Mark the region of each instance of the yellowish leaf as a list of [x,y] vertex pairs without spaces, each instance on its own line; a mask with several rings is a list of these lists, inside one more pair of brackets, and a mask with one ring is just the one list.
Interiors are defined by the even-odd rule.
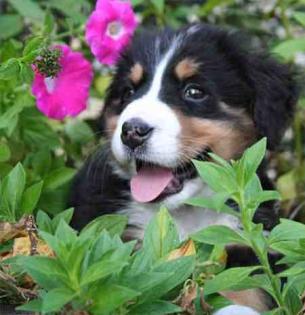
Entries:
[[[12,256],[23,255],[27,255],[25,256],[31,255],[31,251],[33,244],[28,236],[25,237],[17,238],[14,241],[13,251]],[[35,250],[37,254],[47,256],[52,256],[54,255],[53,251],[49,248],[45,242],[37,238],[35,238]]]
[[169,253],[167,260],[173,260],[182,257],[194,255],[196,254],[195,244],[194,244],[193,240],[188,240],[183,246]]

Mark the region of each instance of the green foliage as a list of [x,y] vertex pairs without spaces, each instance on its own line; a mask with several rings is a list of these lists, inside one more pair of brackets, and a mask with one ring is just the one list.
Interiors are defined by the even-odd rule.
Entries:
[[21,164],[17,164],[3,179],[0,183],[0,220],[10,222],[17,222],[22,216],[31,214],[35,208],[38,202],[40,196],[43,183],[42,181],[36,183],[26,188],[26,174],[24,169]]
[[[119,216],[110,216],[103,221],[96,221],[95,224],[99,224],[99,228],[95,229],[87,226],[79,235],[68,226],[67,222],[71,217],[71,210],[67,210],[62,216],[58,224],[59,217],[56,217],[51,221],[39,213],[37,222],[40,227],[40,235],[55,252],[55,257],[32,256],[28,257],[18,257],[17,264],[36,281],[43,290],[39,298],[17,309],[45,312],[57,312],[69,304],[75,310],[86,310],[93,314],[115,314],[119,311],[125,314],[140,314],[141,310],[146,309],[152,314],[177,312],[181,309],[165,298],[167,293],[185,281],[190,275],[194,267],[194,256],[182,257],[172,260],[167,260],[167,255],[178,246],[178,236],[174,224],[167,211],[163,209],[151,222],[146,231],[144,241],[145,246],[138,252],[133,252],[135,241],[124,243],[118,238],[118,234],[112,235],[103,227],[109,228],[118,225]],[[54,231],[54,225],[58,226]],[[143,261],[143,257],[148,258]]]
[[[285,219],[268,234],[264,235],[262,225],[252,221],[256,209],[263,202],[280,198],[276,191],[263,191],[256,173],[257,169],[265,154],[266,148],[266,139],[262,139],[244,152],[243,156],[237,161],[228,162],[213,154],[210,154],[214,162],[194,161],[199,174],[215,193],[216,197],[211,197],[222,211],[227,200],[231,199],[239,206],[242,229],[237,231],[225,226],[210,226],[189,236],[196,242],[197,251],[190,249],[191,240],[181,244],[175,223],[166,209],[162,208],[147,226],[141,248],[135,251],[136,241],[123,243],[120,237],[126,226],[127,218],[120,215],[108,215],[98,218],[87,225],[79,234],[68,225],[73,215],[72,208],[62,212],[51,219],[45,212],[39,211],[37,215],[37,223],[40,236],[54,252],[55,257],[35,256],[19,256],[13,261],[18,268],[31,276],[41,289],[38,299],[29,302],[18,309],[45,313],[63,311],[67,309],[84,310],[92,314],[141,314],[145,309],[147,314],[157,314],[178,313],[182,310],[172,302],[178,294],[183,294],[191,278],[197,290],[203,289],[205,299],[215,310],[229,303],[223,298],[214,298],[219,292],[255,288],[262,288],[272,296],[277,305],[273,312],[290,315],[296,315],[302,307],[301,296],[305,289],[304,281],[305,263],[305,224]],[[229,244],[237,244],[250,247],[258,257],[259,262],[256,266],[225,269],[226,255],[224,247]],[[275,275],[270,265],[267,254],[270,249],[284,254],[281,263],[286,263],[289,268]],[[22,190],[25,184],[24,171],[19,164],[10,174],[12,183],[16,182],[17,173]],[[206,207],[208,199],[197,198],[195,205]],[[199,300],[201,295],[196,295],[193,302],[199,307],[197,312],[201,312]],[[283,278],[288,279],[284,285],[280,284]],[[15,204],[15,198],[9,202]],[[214,179],[221,178],[221,183]]]
[[[272,230],[269,236],[263,235],[263,228],[261,224],[256,224],[252,221],[255,211],[262,202],[280,198],[279,194],[274,191],[263,191],[256,173],[257,169],[265,154],[266,148],[266,139],[263,139],[245,151],[240,160],[229,163],[212,154],[211,156],[217,164],[210,162],[196,162],[195,164],[200,175],[203,179],[216,194],[223,194],[228,197],[224,201],[231,199],[239,206],[243,231],[235,231],[228,227],[220,226],[212,226],[191,235],[195,241],[214,245],[239,244],[251,247],[259,260],[259,265],[252,267],[231,268],[222,272],[214,278],[205,282],[205,293],[209,294],[221,291],[262,287],[274,298],[280,311],[284,314],[297,314],[302,307],[301,296],[305,289],[305,285],[295,285],[303,282],[305,251],[305,225],[288,220],[284,220]],[[272,249],[283,254],[282,262],[293,266],[279,275],[274,274],[269,263],[267,252]],[[287,277],[287,283],[282,287],[280,278]],[[253,275],[253,271],[260,271],[261,276]],[[202,206],[206,206],[206,200],[203,200]],[[200,198],[195,204],[200,205]]]

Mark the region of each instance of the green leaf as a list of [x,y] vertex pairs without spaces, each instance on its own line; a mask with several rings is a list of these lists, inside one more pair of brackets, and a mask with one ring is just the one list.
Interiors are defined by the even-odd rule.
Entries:
[[224,297],[219,295],[210,295],[212,296],[205,297],[205,301],[214,309],[212,310],[218,310],[227,306],[231,305],[233,303]]
[[0,162],[5,162],[9,160],[11,156],[11,152],[9,147],[8,145],[4,143],[0,143]]
[[182,311],[181,308],[174,304],[164,301],[152,301],[154,302],[149,302],[142,304],[136,306],[131,309],[133,315],[144,315],[142,314],[149,315],[171,314],[177,313]]
[[201,7],[200,11],[200,15],[207,16],[215,7],[220,6],[224,6],[229,5],[229,4],[234,2],[234,0],[209,0],[204,3],[205,4]]
[[50,217],[44,212],[40,210],[39,210],[36,217],[36,222],[39,230],[42,231],[46,232],[50,234],[53,234],[54,231],[53,230]]
[[99,261],[100,262],[95,263],[88,268],[82,276],[81,281],[81,286],[85,286],[91,283],[104,278],[114,273],[116,273],[120,271],[124,266],[126,266],[127,262],[123,261],[114,261],[107,258]]
[[16,35],[20,33],[23,29],[23,23],[21,18],[19,15],[11,14],[2,14],[1,12],[0,19],[0,30],[1,28],[0,36],[0,40],[2,40],[7,39]]
[[34,280],[38,284],[43,288],[47,290],[51,290],[55,288],[60,287],[64,284],[69,282],[65,272],[61,266],[55,258],[51,258],[43,256],[32,256],[26,257],[21,256],[18,261],[18,265],[20,265]]
[[288,61],[292,59],[294,59],[293,58],[297,52],[303,52],[305,49],[305,39],[301,37],[302,38],[290,39],[283,41],[272,50],[272,53],[277,54],[282,57],[286,60]]
[[[55,253],[57,257],[61,262],[66,263],[68,256],[69,256],[69,252],[66,246],[64,246],[63,242],[55,236],[50,233],[42,231],[40,231],[39,234],[42,238]],[[70,246],[72,245],[70,244],[69,244]]]
[[145,294],[143,294],[142,298],[142,302],[151,301],[154,299],[162,297],[165,294],[176,287],[181,284],[190,276],[194,269],[195,265],[195,256],[186,256],[177,259],[163,262],[155,267],[152,272],[164,273],[168,273],[168,278],[163,282],[158,285],[154,286],[151,290],[147,290]]
[[62,253],[67,257],[63,257],[64,259],[64,264],[67,266],[71,266],[69,269],[69,277],[71,282],[77,285],[74,286],[78,288],[79,288],[80,276],[82,272],[83,269],[84,271],[87,267],[84,262],[85,262],[89,249],[90,245],[89,243],[82,243],[78,238],[78,241],[73,245],[71,251],[70,249],[68,253]]
[[69,0],[61,1],[63,0],[49,0],[48,3],[51,7],[56,9],[60,11],[70,18],[73,22],[75,24],[84,23],[86,20],[87,16],[82,13],[82,5],[81,1]]
[[25,56],[36,50],[41,47],[44,41],[44,38],[41,36],[36,36],[32,38],[31,38],[27,43],[23,51],[23,56]]
[[298,21],[304,28],[305,26],[305,13],[303,12],[295,12],[293,15],[293,16],[297,22]]
[[25,190],[23,196],[22,195],[21,207],[22,213],[27,214],[31,214],[35,208],[37,204],[40,197],[41,192],[43,184],[43,181],[41,181],[31,186]]
[[72,168],[66,167],[61,167],[57,169],[56,169],[50,173],[45,177],[44,184],[44,188],[49,190],[53,190],[63,185],[68,182],[72,179],[76,172],[76,170]]
[[143,3],[143,0],[131,0],[131,2],[133,6],[134,7]]
[[74,298],[75,294],[74,292],[64,288],[57,288],[48,292],[43,296],[42,307],[41,311],[46,313],[51,312],[55,312],[59,311],[68,303]]
[[72,218],[74,210],[74,208],[70,208],[66,210],[65,210],[62,212],[61,212],[54,217],[51,223],[52,229],[54,233],[58,227],[59,224],[61,220],[65,221],[68,225],[69,224]]
[[261,191],[254,195],[253,198],[257,203],[258,204],[260,204],[268,201],[275,200],[280,200],[281,198],[280,194],[276,191],[270,190],[263,190],[265,191]]
[[45,149],[41,149],[41,150],[35,152],[31,158],[31,164],[35,173],[36,174],[40,176],[38,177],[44,178],[46,174],[48,174],[50,170],[51,164],[51,155],[50,151]]
[[291,314],[300,314],[300,312],[303,306],[303,304],[298,293],[298,292],[295,287],[290,286],[285,295],[285,305],[289,310]]
[[15,309],[19,311],[26,311],[37,312],[41,312],[42,308],[42,300],[40,299],[35,299],[37,300],[33,300],[21,306],[16,307]]
[[269,279],[267,275],[263,274],[256,274],[254,275],[248,276],[243,279],[237,283],[233,285],[230,289],[232,291],[238,291],[245,290],[249,289],[260,288],[264,290],[270,294],[272,296],[274,296],[274,291]]
[[107,230],[110,236],[118,235],[122,234],[125,228],[128,221],[127,216],[121,215],[104,215],[102,216],[97,218],[90,222],[89,224],[85,226],[81,232],[81,235],[85,233],[100,234],[103,230]]
[[90,311],[94,314],[107,314],[114,311],[127,302],[139,295],[140,293],[127,287],[120,286],[108,283],[104,285],[100,285],[98,289],[95,293],[93,297],[96,302],[90,307]]
[[[26,106],[31,105],[29,98],[29,93],[23,93],[18,95],[14,103],[15,104],[11,106],[6,110],[4,114],[0,115],[0,129],[6,129],[6,134],[11,135],[11,133],[9,134],[9,131],[12,132],[16,126],[16,122],[18,122],[18,117],[22,111],[23,111]],[[31,97],[30,97],[31,100],[33,98]],[[18,70],[19,72],[19,67]],[[17,152],[16,148],[15,149]]]
[[77,240],[77,232],[68,225],[65,221],[66,220],[61,219],[56,230],[55,235],[58,240],[67,247],[73,245]]
[[[10,80],[14,78],[16,79],[18,76],[20,69],[18,60],[14,58],[12,58],[0,66],[0,80]],[[8,110],[7,112],[9,112]]]
[[293,264],[297,262],[304,261],[305,259],[305,253],[304,249],[299,246],[299,244],[298,240],[293,240],[288,241],[279,241],[271,243],[270,247],[274,250],[283,254],[284,254],[284,256],[279,262],[279,263],[284,264]]
[[161,208],[157,215],[151,220],[146,229],[143,243],[143,247],[149,256],[155,261],[166,256],[170,251],[176,248],[179,244],[179,238],[178,234],[177,229],[174,222],[168,212],[166,208]]
[[[48,123],[47,119],[40,114],[34,107],[23,110],[20,116],[20,128],[22,132],[23,136],[23,140],[33,151],[38,150],[45,149],[54,149],[60,146],[59,135],[52,129]],[[29,99],[25,99],[26,103],[31,104]],[[31,103],[34,105],[34,98]]]
[[92,140],[94,138],[94,134],[92,130],[86,122],[79,120],[73,120],[69,122],[65,125],[65,130],[68,136],[73,142],[81,144],[85,144]]
[[42,22],[44,18],[44,13],[43,11],[38,4],[38,3],[31,0],[8,0],[9,2],[16,10],[20,15],[31,20],[33,22]]
[[163,12],[164,11],[165,1],[166,0],[151,0],[151,2],[152,2],[159,12]]
[[242,235],[228,227],[219,225],[220,226],[214,225],[216,226],[210,226],[196,233],[191,235],[191,238],[195,241],[213,245],[227,245],[231,243],[235,243],[239,244],[248,245],[247,241]]
[[304,238],[305,234],[305,225],[301,223],[286,219],[281,219],[281,223],[274,228],[271,232],[268,239],[269,244],[272,246],[273,244],[274,243],[282,241],[295,241]]
[[262,315],[283,315],[283,311],[282,308],[278,308],[274,309],[270,311],[262,313]]
[[19,79],[20,79],[22,83],[31,83],[33,79],[34,75],[33,71],[30,65],[26,64],[21,62],[20,64],[19,62]]
[[255,174],[265,155],[266,150],[267,142],[266,138],[263,138],[245,151],[241,159],[237,163],[237,170],[238,178],[241,179],[239,183],[241,187],[245,187],[251,180]]
[[26,179],[26,175],[23,167],[19,162],[8,175],[4,179],[2,185],[2,199],[5,203],[5,205],[9,208],[5,210],[10,212],[13,220],[17,221],[20,217],[22,216],[18,217],[18,212],[21,199],[25,186]]
[[295,170],[286,173],[280,176],[277,180],[276,187],[277,189],[280,193],[283,201],[288,200],[292,200],[296,198],[297,196],[297,178]]
[[291,267],[278,274],[276,275],[280,277],[285,277],[296,276],[300,274],[304,274],[305,272],[305,262],[300,262],[298,263],[297,263]]
[[227,170],[231,172],[232,171],[232,167],[231,164],[219,156],[213,153],[209,153],[209,155],[214,161],[215,162],[227,169]]
[[54,17],[50,12],[47,12],[45,16],[44,23],[44,29],[43,33],[46,35],[47,35],[51,34],[54,30],[55,26],[55,22]]
[[297,290],[300,297],[304,292],[305,288],[305,274],[303,273],[302,273],[297,276],[293,276],[289,277],[287,282],[284,287],[283,294],[284,298],[286,296],[287,292],[289,292],[291,289],[292,288]]
[[192,198],[186,201],[185,203],[192,206],[204,208],[220,212],[226,213],[232,215],[236,217],[240,217],[240,213],[239,212],[232,209],[232,208],[225,204],[226,200],[230,197],[227,193],[217,193],[208,198],[198,197]]
[[145,292],[153,289],[158,286],[167,281],[167,279],[171,277],[171,273],[157,272],[151,272],[146,271],[136,274],[133,273],[135,272],[130,272],[125,275],[125,276],[121,278],[122,284],[140,292],[144,293]]
[[208,185],[214,192],[231,194],[238,189],[237,185],[236,180],[233,176],[231,171],[228,171],[226,168],[211,162],[207,162],[199,161],[194,160],[193,162],[200,176]]
[[225,291],[230,290],[233,286],[237,284],[246,278],[251,273],[256,270],[260,268],[259,266],[254,266],[256,267],[241,267],[231,268],[224,271],[217,275],[211,280],[206,281],[206,283],[204,289],[205,294],[210,294],[215,293],[221,291]]

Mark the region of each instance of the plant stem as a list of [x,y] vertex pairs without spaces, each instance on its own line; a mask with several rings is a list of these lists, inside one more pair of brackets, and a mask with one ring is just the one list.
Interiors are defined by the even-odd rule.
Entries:
[[[276,302],[286,315],[291,315],[285,306],[285,302],[281,293],[281,289],[277,282],[269,263],[268,256],[266,253],[265,248],[261,249],[254,240],[253,233],[253,224],[248,214],[250,212],[246,205],[245,200],[244,191],[240,189],[239,194],[238,203],[240,208],[241,214],[241,222],[246,233],[247,233],[248,237],[247,237],[250,241],[250,245],[252,249],[258,258],[261,265],[262,265],[263,269],[269,280],[273,290]],[[264,241],[266,245],[266,240],[264,236],[262,236]]]
[[275,278],[269,263],[268,257],[265,253],[261,251],[259,247],[251,240],[251,246],[253,250],[257,256],[260,262],[260,263],[263,267],[265,273],[268,277],[274,292],[274,297],[278,305],[282,308],[285,313],[285,314],[290,315],[290,312],[286,309],[284,300],[281,293],[281,290]]
[[292,36],[290,28],[290,25],[289,20],[285,12],[287,8],[286,5],[283,0],[279,0],[278,3],[279,8],[280,6],[280,18],[283,26],[285,30],[286,36],[287,38],[291,38]]

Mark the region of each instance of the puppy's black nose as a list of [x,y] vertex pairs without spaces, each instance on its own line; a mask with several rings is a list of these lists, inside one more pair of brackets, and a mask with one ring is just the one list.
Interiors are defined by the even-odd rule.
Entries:
[[139,118],[134,118],[127,121],[122,125],[121,138],[122,142],[131,149],[135,149],[137,147],[141,145],[150,137],[153,130],[153,128],[141,119]]

